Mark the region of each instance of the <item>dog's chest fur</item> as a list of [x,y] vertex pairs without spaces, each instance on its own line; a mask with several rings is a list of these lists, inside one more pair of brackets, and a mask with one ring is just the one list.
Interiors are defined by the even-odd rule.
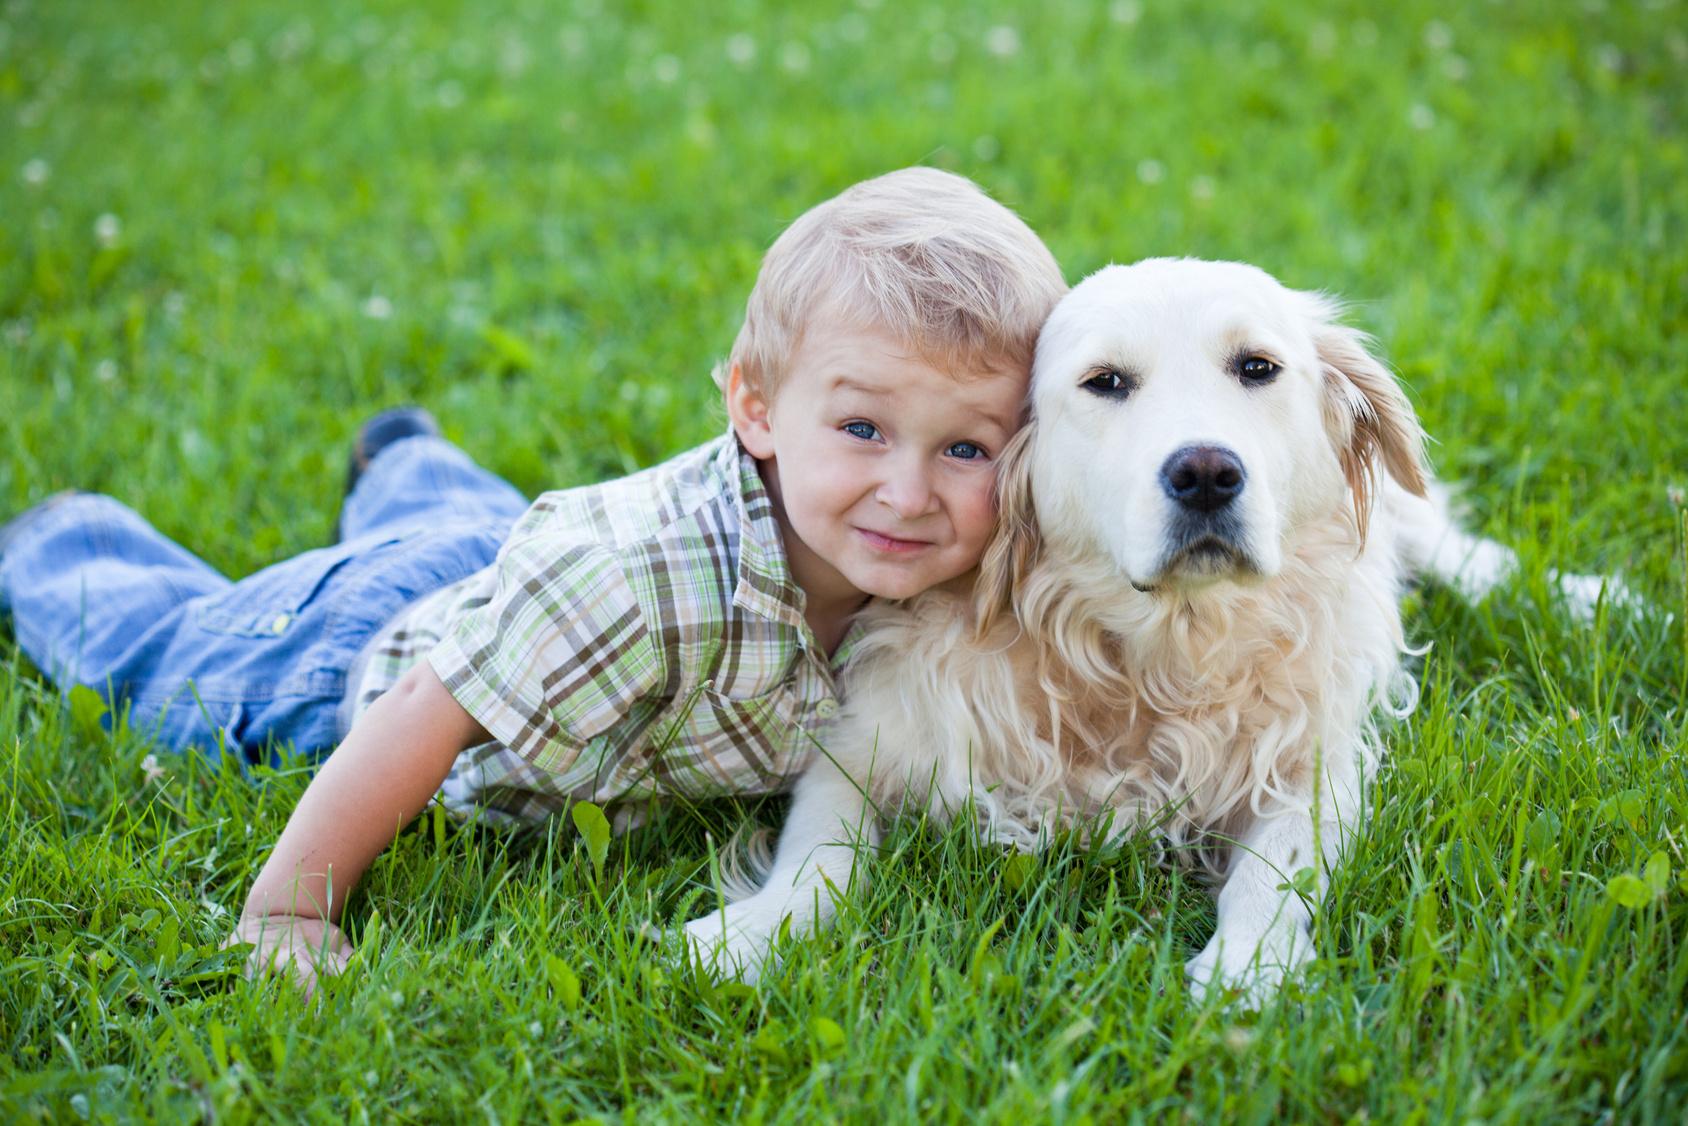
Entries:
[[[989,835],[1028,848],[1050,828],[1113,810],[1115,831],[1150,822],[1176,844],[1196,844],[1207,834],[1228,832],[1267,800],[1305,787],[1321,749],[1365,739],[1372,697],[1395,669],[1400,638],[1395,576],[1380,556],[1355,550],[1352,528],[1335,516],[1328,525],[1306,529],[1284,570],[1269,582],[1211,589],[1191,598],[1126,590],[1108,569],[1045,558],[1017,592],[1016,617],[997,621],[982,640],[971,641],[972,606],[956,592],[934,592],[878,620],[851,702],[852,722],[873,725],[875,798],[894,806],[912,802],[950,813],[971,799]],[[1347,551],[1332,551],[1332,538],[1348,543]]]

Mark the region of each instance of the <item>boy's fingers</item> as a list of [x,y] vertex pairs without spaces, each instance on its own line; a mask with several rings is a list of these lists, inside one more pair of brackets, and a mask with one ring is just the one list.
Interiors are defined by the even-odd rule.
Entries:
[[224,948],[245,944],[253,945],[245,964],[245,976],[251,980],[268,973],[283,974],[300,987],[309,999],[316,991],[319,977],[336,975],[344,970],[352,951],[349,941],[339,927],[317,920],[285,920],[273,918],[243,920],[223,943]]

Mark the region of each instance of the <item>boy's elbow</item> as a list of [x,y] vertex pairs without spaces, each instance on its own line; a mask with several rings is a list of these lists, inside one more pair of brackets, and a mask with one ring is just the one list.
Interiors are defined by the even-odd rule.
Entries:
[[426,717],[428,724],[437,730],[450,730],[456,737],[453,741],[464,747],[488,741],[492,738],[463,707],[446,687],[426,659],[412,666],[388,692],[395,706],[407,712]]

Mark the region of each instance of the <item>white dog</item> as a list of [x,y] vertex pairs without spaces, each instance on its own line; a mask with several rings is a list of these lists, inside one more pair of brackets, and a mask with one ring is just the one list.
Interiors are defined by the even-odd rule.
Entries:
[[[858,847],[876,843],[883,819],[913,806],[943,817],[971,808],[988,838],[1033,850],[1061,823],[1151,830],[1165,837],[1172,857],[1220,880],[1216,933],[1186,967],[1193,986],[1234,985],[1257,1003],[1311,954],[1310,911],[1361,815],[1367,776],[1380,758],[1376,713],[1406,714],[1417,685],[1403,669],[1399,593],[1414,572],[1428,571],[1479,597],[1516,566],[1509,550],[1460,532],[1430,491],[1418,421],[1395,380],[1326,297],[1287,289],[1258,269],[1241,264],[1159,259],[1103,269],[1073,289],[1052,314],[1038,342],[1029,423],[1002,457],[1001,527],[972,586],[956,584],[874,612],[840,723],[797,784],[786,827],[761,889],[685,927],[692,951],[754,977],[784,919],[796,930],[826,922],[851,878]],[[1573,598],[1597,599],[1599,581],[1566,577]]]

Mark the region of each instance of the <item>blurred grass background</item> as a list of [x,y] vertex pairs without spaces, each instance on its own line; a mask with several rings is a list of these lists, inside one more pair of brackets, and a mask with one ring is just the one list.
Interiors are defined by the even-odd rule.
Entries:
[[[1659,851],[1673,874],[1687,867],[1683,488],[1688,485],[1684,91],[1688,20],[1676,0],[1531,4],[980,3],[614,4],[603,0],[189,5],[12,0],[0,4],[0,519],[64,486],[109,491],[234,576],[325,541],[352,432],[376,407],[412,400],[435,409],[453,439],[529,493],[632,470],[710,437],[723,425],[708,367],[728,348],[763,248],[800,211],[861,178],[916,162],[969,174],[1042,232],[1073,281],[1106,262],[1172,253],[1252,261],[1294,285],[1344,294],[1410,386],[1443,477],[1465,483],[1475,524],[1522,550],[1529,577],[1477,610],[1433,592],[1415,601],[1412,635],[1432,639],[1422,711],[1391,736],[1398,768],[1380,784],[1386,809],[1339,884],[1308,993],[1254,1019],[1184,1002],[1177,971],[1211,926],[1211,908],[1144,860],[1063,851],[1027,872],[956,837],[900,833],[873,898],[749,997],[666,975],[622,933],[635,921],[684,914],[705,882],[706,841],[737,824],[736,809],[676,817],[622,843],[600,888],[567,833],[533,842],[429,830],[396,851],[352,905],[355,926],[383,919],[384,959],[331,996],[326,1014],[231,978],[213,948],[304,778],[283,773],[261,788],[192,762],[145,772],[146,740],[81,723],[9,648],[0,661],[0,1109],[27,1115],[521,1117],[847,1114],[858,1117],[1194,1117],[1676,1118],[1688,1098],[1686,897],[1676,883],[1632,913],[1605,890]],[[1588,635],[1540,596],[1546,565],[1623,573],[1661,612]]]

